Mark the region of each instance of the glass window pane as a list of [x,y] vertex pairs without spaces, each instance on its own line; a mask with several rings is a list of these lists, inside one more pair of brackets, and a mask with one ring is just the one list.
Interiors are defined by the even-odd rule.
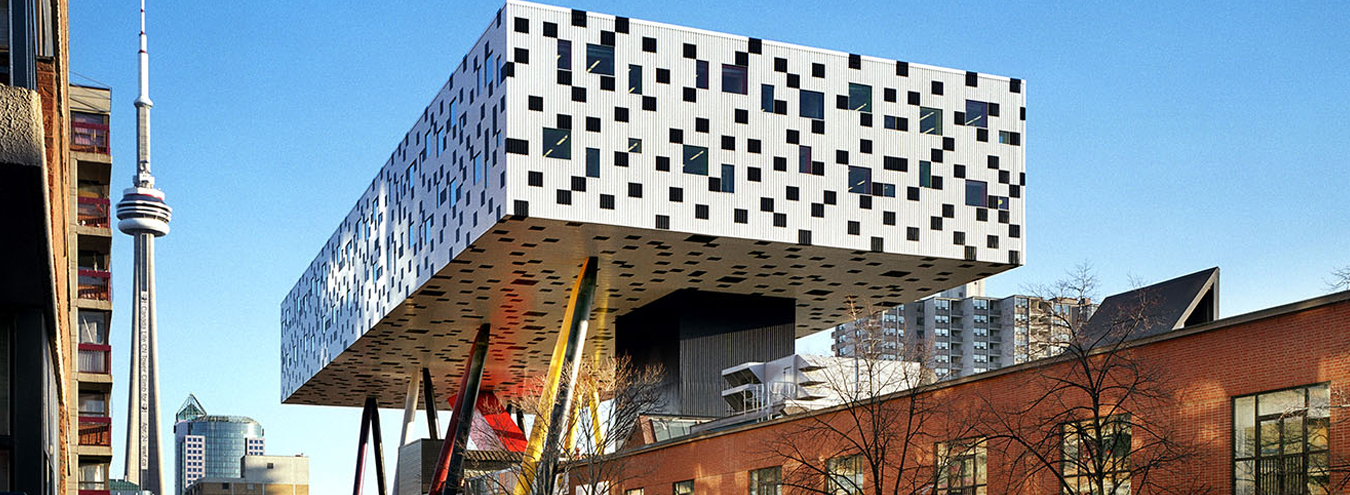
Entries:
[[683,145],[683,172],[692,174],[703,175],[708,175],[708,150],[706,147]]
[[762,85],[761,100],[761,111],[773,113],[774,109],[774,86],[766,84]]
[[1280,446],[1280,422],[1278,418],[1264,420],[1259,423],[1260,447],[1260,455],[1267,456],[1278,455]]
[[931,166],[931,162],[927,161],[920,161],[920,187],[932,187]]
[[1282,436],[1285,454],[1292,454],[1301,453],[1304,445],[1303,428],[1303,417],[1298,415],[1285,418],[1282,422],[1283,427]]
[[563,159],[571,159],[570,148],[570,130],[564,129],[543,128],[543,157]]
[[743,95],[748,93],[748,78],[747,67],[741,66],[723,64],[722,79],[722,88],[724,92],[734,93]]
[[824,119],[824,94],[819,92],[802,90],[800,92],[800,116],[815,119]]
[[628,87],[628,92],[632,94],[642,94],[643,90],[642,82],[642,67],[638,65],[630,65],[628,74],[629,78]]
[[613,47],[593,44],[587,44],[587,72],[608,75],[614,75],[614,51]]
[[987,183],[983,181],[966,180],[966,196],[965,205],[980,207],[984,206],[987,196]]
[[723,164],[721,170],[721,178],[720,183],[722,192],[734,192],[734,165]]
[[921,107],[920,116],[920,133],[925,134],[941,135],[943,133],[942,126],[942,112],[940,109],[925,107]]
[[707,89],[709,86],[709,65],[707,61],[700,61],[702,60],[696,62],[696,87],[702,89]]
[[799,146],[799,173],[811,173],[812,163],[812,150],[810,146]]
[[563,70],[572,70],[572,64],[571,43],[567,40],[557,40],[557,68]]
[[870,194],[872,186],[871,174],[871,170],[867,168],[850,166],[848,173],[848,192],[862,194]]
[[635,138],[630,138],[628,146],[628,152],[633,153],[642,153],[642,143],[641,139]]
[[1292,389],[1262,394],[1258,397],[1259,415],[1264,416],[1274,414],[1282,414],[1302,409],[1305,407],[1305,389]]
[[1255,398],[1250,396],[1234,400],[1234,453],[1236,458],[1247,458],[1255,455],[1256,434],[1255,425]]
[[600,150],[593,148],[586,148],[586,176],[596,178],[600,177]]
[[964,125],[975,127],[987,128],[988,114],[987,116],[988,106],[987,102],[967,100],[966,105],[965,121]]
[[849,85],[848,103],[851,110],[866,112],[872,112],[872,88],[866,85],[851,83]]
[[1246,461],[1240,461],[1235,464],[1234,473],[1235,486],[1234,495],[1256,495],[1256,487],[1255,461],[1250,460]]

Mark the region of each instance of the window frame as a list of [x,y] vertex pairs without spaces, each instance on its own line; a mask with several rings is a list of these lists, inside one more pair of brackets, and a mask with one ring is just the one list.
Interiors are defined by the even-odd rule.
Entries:
[[[761,468],[750,470],[749,475],[749,484],[748,495],[782,495],[782,466],[769,466]],[[769,484],[760,479],[760,473],[773,472],[776,477],[772,485],[772,493],[762,493],[768,491],[766,487]]]
[[[825,107],[824,102],[825,102],[824,93],[802,89],[799,92],[799,116],[816,120],[824,120]],[[819,109],[818,112],[812,112],[812,114],[808,114],[807,96],[816,100],[810,106],[811,110]],[[819,116],[812,115],[817,113]]]
[[[1235,494],[1239,494],[1239,481],[1249,481],[1253,493],[1260,492],[1261,480],[1260,472],[1262,459],[1275,459],[1278,466],[1281,461],[1297,456],[1301,460],[1304,493],[1314,493],[1307,488],[1313,479],[1311,459],[1320,454],[1326,462],[1323,466],[1329,466],[1331,425],[1330,420],[1330,382],[1325,381],[1308,384],[1263,391],[1230,397],[1231,418],[1230,481]],[[1280,440],[1285,436],[1284,420],[1293,416],[1301,417],[1301,451],[1294,454],[1285,453],[1286,442],[1278,441],[1278,453],[1271,455],[1262,455],[1262,422],[1276,419]],[[1296,410],[1262,414],[1260,397],[1297,390],[1303,391],[1303,408]],[[1324,410],[1323,423],[1324,427],[1323,447],[1314,449],[1310,440],[1309,419],[1317,406],[1311,395],[1316,388],[1325,391],[1327,400],[1319,405]],[[1245,456],[1239,456],[1240,443],[1237,436],[1239,431],[1239,400],[1251,399],[1252,436],[1249,441],[1252,448],[1251,453]],[[1238,480],[1238,465],[1244,462],[1251,462],[1251,480]],[[1275,483],[1282,486],[1284,473],[1277,471]],[[1328,476],[1333,471],[1327,470],[1321,476]]]
[[[748,66],[729,64],[722,64],[722,92],[744,95],[748,95],[749,82],[748,77]],[[734,81],[739,81],[738,87],[728,87]]]
[[[542,129],[541,148],[542,156],[546,158],[564,159],[570,160],[572,155],[571,150],[571,129],[561,129],[545,127]],[[561,136],[563,137],[550,145],[550,133],[553,133],[555,138]],[[552,151],[561,149],[562,154],[551,155]]]
[[[1108,428],[1114,425],[1123,425],[1130,442],[1125,453],[1124,462],[1118,459],[1113,462],[1113,469],[1099,474],[1111,474],[1114,489],[1113,493],[1118,493],[1123,487],[1126,494],[1132,493],[1133,488],[1130,484],[1131,467],[1129,461],[1130,454],[1133,449],[1133,434],[1130,419],[1130,413],[1121,413],[1099,419],[1103,422],[1103,429]],[[1059,473],[1067,483],[1072,484],[1076,481],[1082,484],[1083,478],[1093,476],[1091,473],[1071,473],[1067,472],[1070,466],[1076,467],[1079,462],[1070,463],[1068,455],[1071,428],[1077,429],[1072,435],[1080,437],[1077,444],[1081,446],[1081,437],[1091,432],[1085,431],[1092,425],[1076,426],[1092,422],[1095,418],[1088,418],[1080,421],[1063,423],[1059,425],[1060,437],[1060,451],[1061,461]],[[1118,428],[1113,434],[1120,435]],[[1121,484],[1123,474],[1124,485]]]
[[[682,148],[682,172],[687,174],[708,176],[709,148],[705,147],[685,144]],[[691,159],[696,167],[701,161],[701,172],[697,168],[691,169]],[[696,154],[691,157],[690,152],[694,151],[696,152],[701,150],[701,152]]]
[[[695,481],[691,479],[672,482],[672,495],[693,495],[695,492]],[[680,486],[688,486],[688,492],[680,492]]]
[[[586,72],[603,75],[614,76],[615,68],[614,47],[597,44],[588,43],[586,46]],[[607,73],[605,62],[607,61]]]
[[[935,444],[936,462],[935,468],[934,493],[939,493],[945,495],[974,495],[978,493],[986,493],[988,489],[988,462],[987,439],[983,437],[968,437]],[[951,465],[950,456],[954,446],[962,447],[961,453],[955,456],[959,461],[967,458],[971,461],[974,471],[971,476],[972,484],[955,486],[949,478],[949,474],[945,468]],[[979,490],[984,487],[984,491]]]
[[[854,454],[833,457],[826,460],[826,491],[835,495],[862,495],[864,492],[866,480],[862,454]],[[854,462],[852,466],[855,472],[851,474],[839,474],[836,468],[848,461]],[[852,487],[846,487],[836,479],[850,479],[849,483]]]
[[[851,111],[857,111],[867,113],[873,112],[873,94],[871,85],[849,82],[848,85],[848,93],[847,98],[848,102],[848,106]],[[861,91],[865,91],[865,102],[855,101],[855,89]]]
[[[919,134],[935,135],[939,136],[943,135],[943,112],[940,108],[928,107],[920,107],[919,126]],[[925,122],[930,118],[931,116],[935,120],[935,124],[931,129],[926,130]],[[929,132],[931,130],[935,132]]]

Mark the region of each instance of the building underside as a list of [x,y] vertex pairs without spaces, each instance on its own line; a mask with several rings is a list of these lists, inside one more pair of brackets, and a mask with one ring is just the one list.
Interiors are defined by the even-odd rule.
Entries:
[[[752,359],[773,359],[791,353],[792,340],[855,318],[849,300],[877,309],[925,297],[950,286],[1002,272],[1016,265],[788,244],[660,230],[647,230],[535,218],[509,217],[492,228],[322,368],[285,399],[284,403],[359,406],[371,396],[383,407],[401,407],[409,377],[428,367],[436,390],[454,394],[475,331],[482,322],[492,324],[492,339],[484,369],[483,388],[510,398],[548,368],[572,286],[582,261],[591,256],[598,258],[597,286],[584,353],[613,354],[617,339],[657,346],[674,344],[639,324],[622,325],[623,318],[678,291],[732,294],[787,301],[792,310],[779,309],[774,324],[791,323],[791,331],[777,337],[779,345],[765,347],[763,356],[734,356],[735,362],[708,365],[711,400],[718,400],[719,369]],[[688,298],[680,311],[734,319],[736,307],[715,298]],[[682,335],[739,331],[764,325],[728,325],[684,317]],[[627,344],[627,353],[639,353],[638,344]]]

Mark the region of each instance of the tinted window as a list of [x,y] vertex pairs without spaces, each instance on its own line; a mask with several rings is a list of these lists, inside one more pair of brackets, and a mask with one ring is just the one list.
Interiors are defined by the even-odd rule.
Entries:
[[544,157],[564,159],[570,159],[570,130],[560,129],[544,128],[542,148]]
[[848,105],[851,110],[866,112],[872,112],[872,87],[865,85],[849,83]]
[[985,102],[971,100],[967,100],[966,105],[965,121],[963,125],[984,128],[986,128],[988,123],[988,104]]
[[803,90],[800,93],[800,116],[816,119],[824,119],[824,94],[819,92]]
[[587,72],[596,73],[606,75],[614,75],[614,58],[613,47],[593,44],[587,44]]
[[683,145],[683,152],[684,161],[683,170],[686,173],[701,175],[708,175],[708,150],[706,147]]
[[748,81],[747,68],[743,66],[729,65],[724,64],[722,74],[722,91],[739,94],[748,94]]
[[920,133],[927,134],[942,135],[942,112],[940,109],[925,107],[921,107],[920,116]]
[[848,192],[863,194],[870,194],[872,187],[871,170],[867,168],[850,166],[848,172]]
[[983,181],[966,180],[966,197],[965,204],[969,206],[983,207],[986,203],[987,193],[987,183]]

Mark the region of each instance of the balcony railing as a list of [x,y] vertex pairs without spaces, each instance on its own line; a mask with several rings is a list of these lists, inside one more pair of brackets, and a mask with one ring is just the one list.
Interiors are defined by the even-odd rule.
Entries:
[[107,417],[89,416],[79,416],[79,445],[86,446],[111,446],[111,418]]
[[78,368],[79,372],[87,373],[110,374],[111,346],[102,344],[80,343],[78,346]]
[[110,203],[108,199],[100,198],[79,197],[78,200],[77,221],[79,226],[103,228],[109,228],[110,224]]
[[73,121],[72,125],[71,146],[72,151],[90,152],[106,154],[110,154],[109,139],[109,125],[87,122]]
[[81,299],[104,301],[111,301],[111,296],[110,273],[104,270],[82,269],[78,269],[78,297]]

